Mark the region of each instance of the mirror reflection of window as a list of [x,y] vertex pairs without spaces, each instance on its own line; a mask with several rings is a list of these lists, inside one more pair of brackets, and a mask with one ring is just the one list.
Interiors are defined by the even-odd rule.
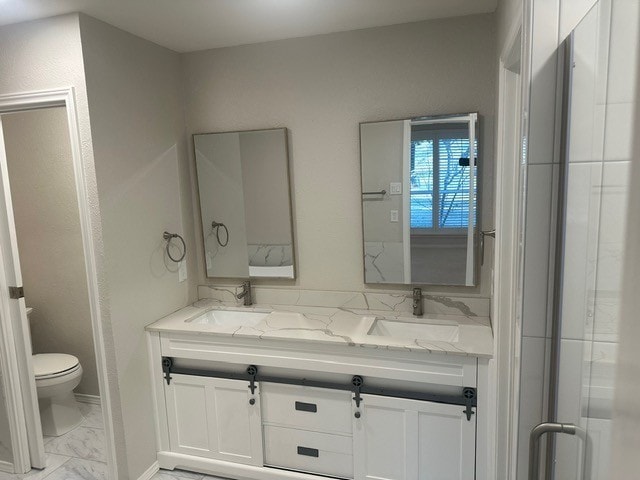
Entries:
[[475,286],[476,280],[475,238],[478,178],[477,131],[478,117],[476,113],[422,117],[411,119],[364,123],[360,125],[363,222],[363,244],[364,274],[366,283],[388,283]]
[[[457,233],[466,234],[469,215],[469,143],[467,126],[453,126],[448,129],[439,124],[438,130],[416,126],[412,127],[411,144],[411,167],[410,218],[412,234]],[[474,197],[477,192],[477,166],[474,178]]]

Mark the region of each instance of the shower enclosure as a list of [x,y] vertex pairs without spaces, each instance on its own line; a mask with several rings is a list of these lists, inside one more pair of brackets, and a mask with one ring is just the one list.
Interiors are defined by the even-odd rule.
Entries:
[[[640,0],[599,0],[558,51],[558,107],[555,156],[546,162],[528,163],[527,179],[520,385],[517,479],[609,479],[611,426],[618,332],[628,190],[634,127],[633,117],[637,103]],[[532,104],[531,124],[540,121]]]

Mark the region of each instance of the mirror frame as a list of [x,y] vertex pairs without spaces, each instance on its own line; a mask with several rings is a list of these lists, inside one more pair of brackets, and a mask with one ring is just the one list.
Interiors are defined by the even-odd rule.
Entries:
[[[403,117],[379,120],[373,120],[360,122],[358,130],[360,162],[360,192],[362,245],[361,256],[363,271],[363,284],[381,286],[390,285],[403,286],[410,285],[453,287],[470,289],[479,287],[482,264],[480,263],[479,240],[481,232],[482,191],[483,171],[483,163],[479,159],[484,144],[481,140],[482,134],[482,117],[477,111],[452,114],[424,115],[416,117]],[[388,282],[368,282],[366,277],[365,260],[365,223],[364,206],[362,194],[364,190],[363,179],[363,160],[362,125],[399,121],[413,121],[442,120],[444,124],[448,120],[460,119],[468,116],[470,125],[473,125],[473,134],[477,144],[477,152],[473,146],[475,155],[478,160],[475,174],[476,188],[475,203],[473,212],[475,223],[472,235],[467,234],[467,256],[465,284],[413,282],[398,283]],[[468,258],[471,253],[473,258],[471,263]],[[475,123],[470,122],[475,116]]]
[[[297,256],[294,214],[292,171],[290,140],[290,135],[288,127],[271,127],[269,128],[261,128],[242,130],[237,130],[210,132],[198,132],[191,134],[191,143],[193,158],[194,181],[196,192],[196,205],[195,212],[197,215],[199,226],[195,228],[200,232],[199,241],[201,248],[202,259],[201,259],[204,269],[204,277],[207,279],[231,279],[235,280],[248,278],[252,280],[267,280],[271,279],[281,281],[295,281],[297,278]],[[244,133],[271,131],[277,131],[284,131],[286,166],[286,174],[287,190],[289,209],[289,221],[291,232],[291,242],[293,274],[289,277],[267,276],[223,276],[209,276],[207,271],[205,238],[202,217],[201,200],[197,164],[195,136],[202,135]]]

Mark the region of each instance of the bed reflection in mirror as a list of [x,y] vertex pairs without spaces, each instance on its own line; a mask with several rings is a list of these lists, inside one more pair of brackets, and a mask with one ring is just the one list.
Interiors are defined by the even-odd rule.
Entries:
[[476,284],[475,234],[476,228],[478,171],[477,113],[459,115],[439,116],[400,120],[365,123],[360,125],[365,283],[456,285],[471,286]]
[[292,226],[287,130],[282,128],[265,130],[201,134],[194,135],[195,154],[206,272],[208,277],[238,278],[263,277],[295,278]]

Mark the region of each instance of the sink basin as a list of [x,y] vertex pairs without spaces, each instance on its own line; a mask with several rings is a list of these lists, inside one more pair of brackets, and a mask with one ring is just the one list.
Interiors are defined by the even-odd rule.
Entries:
[[196,324],[204,324],[220,326],[240,327],[244,326],[251,327],[256,325],[266,318],[270,312],[247,311],[227,310],[212,310],[189,321],[189,323]]
[[368,335],[382,336],[413,340],[438,341],[453,343],[458,342],[459,338],[459,328],[457,325],[435,324],[430,324],[400,321],[377,319],[369,330]]

